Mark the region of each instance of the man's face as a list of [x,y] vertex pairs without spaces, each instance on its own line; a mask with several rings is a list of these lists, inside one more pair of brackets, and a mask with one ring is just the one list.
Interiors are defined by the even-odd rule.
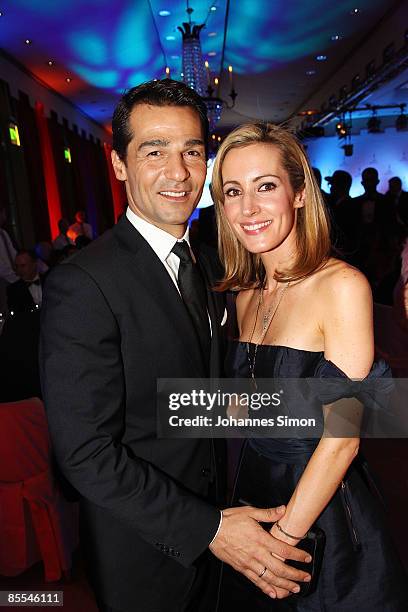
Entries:
[[378,175],[375,173],[370,171],[366,172],[363,171],[362,176],[362,184],[366,192],[375,192],[378,184],[379,182]]
[[16,256],[15,265],[16,273],[22,280],[27,281],[31,281],[37,276],[38,272],[37,262],[31,258],[28,254],[24,253]]
[[136,214],[152,224],[179,238],[184,234],[187,221],[198,203],[202,193],[206,174],[205,145],[199,116],[191,107],[164,106],[160,107],[141,104],[134,107],[129,120],[133,136],[128,146],[126,162],[120,160],[116,152],[112,152],[112,161],[117,179],[126,181],[126,189],[129,206]]
[[399,179],[390,179],[389,182],[389,189],[390,193],[394,195],[398,195],[400,192],[402,188],[402,185]]

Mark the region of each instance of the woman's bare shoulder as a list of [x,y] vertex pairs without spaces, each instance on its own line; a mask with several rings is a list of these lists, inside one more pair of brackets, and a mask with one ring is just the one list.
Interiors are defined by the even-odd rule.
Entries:
[[356,295],[356,291],[359,295],[367,293],[371,295],[371,291],[369,283],[366,277],[361,271],[349,264],[341,260],[334,258],[330,258],[322,268],[316,273],[315,278],[316,288],[328,294],[334,294],[338,296],[350,294]]

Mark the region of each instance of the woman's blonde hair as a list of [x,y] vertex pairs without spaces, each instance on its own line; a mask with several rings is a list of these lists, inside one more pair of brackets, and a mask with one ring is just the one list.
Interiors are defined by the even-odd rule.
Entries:
[[245,147],[257,143],[264,143],[274,145],[279,149],[282,166],[288,174],[290,184],[295,195],[304,190],[304,206],[297,209],[296,229],[297,252],[293,265],[288,269],[277,270],[274,278],[279,282],[297,281],[309,276],[324,264],[330,254],[330,229],[325,206],[322,195],[302,146],[293,134],[285,128],[272,124],[260,122],[240,126],[231,132],[220,146],[214,165],[212,179],[212,189],[217,218],[219,252],[225,271],[224,278],[219,286],[219,290],[237,290],[258,287],[264,283],[265,271],[259,254],[249,253],[234,234],[224,212],[224,193],[222,175],[222,167],[227,153],[233,149]]

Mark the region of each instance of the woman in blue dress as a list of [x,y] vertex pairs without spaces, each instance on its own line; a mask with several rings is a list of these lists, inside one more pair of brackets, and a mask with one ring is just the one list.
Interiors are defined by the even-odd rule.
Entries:
[[[227,367],[229,377],[268,378],[325,378],[329,392],[332,379],[369,381],[389,375],[385,363],[374,364],[374,349],[371,290],[362,272],[331,256],[328,223],[321,194],[301,145],[287,130],[270,124],[259,123],[239,127],[227,136],[219,150],[214,167],[212,183],[218,219],[220,252],[226,273],[221,288],[239,292],[236,301],[239,338],[230,344]],[[285,516],[271,527],[272,536],[293,545],[298,545],[311,528],[321,528],[327,537],[316,590],[304,598],[277,587],[273,600],[239,573],[225,566],[220,591],[219,611],[278,610],[345,612],[402,612],[408,610],[406,578],[384,524],[381,504],[371,490],[369,473],[359,454],[358,433],[352,437],[325,436],[319,439],[249,439],[243,452],[233,502],[268,507],[286,504]],[[331,392],[331,401],[320,401],[326,421],[333,413],[333,400],[341,399]],[[269,569],[259,566],[259,583]]]

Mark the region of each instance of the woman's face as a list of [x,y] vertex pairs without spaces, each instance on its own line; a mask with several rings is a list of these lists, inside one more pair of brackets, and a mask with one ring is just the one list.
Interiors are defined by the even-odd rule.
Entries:
[[280,153],[276,146],[264,143],[255,143],[250,145],[230,150],[225,157],[222,167],[222,177],[224,197],[224,210],[233,232],[245,248],[252,253],[264,253],[280,247],[290,236],[295,238],[295,209],[303,205],[303,192],[295,195],[290,183],[288,174],[281,164]]

